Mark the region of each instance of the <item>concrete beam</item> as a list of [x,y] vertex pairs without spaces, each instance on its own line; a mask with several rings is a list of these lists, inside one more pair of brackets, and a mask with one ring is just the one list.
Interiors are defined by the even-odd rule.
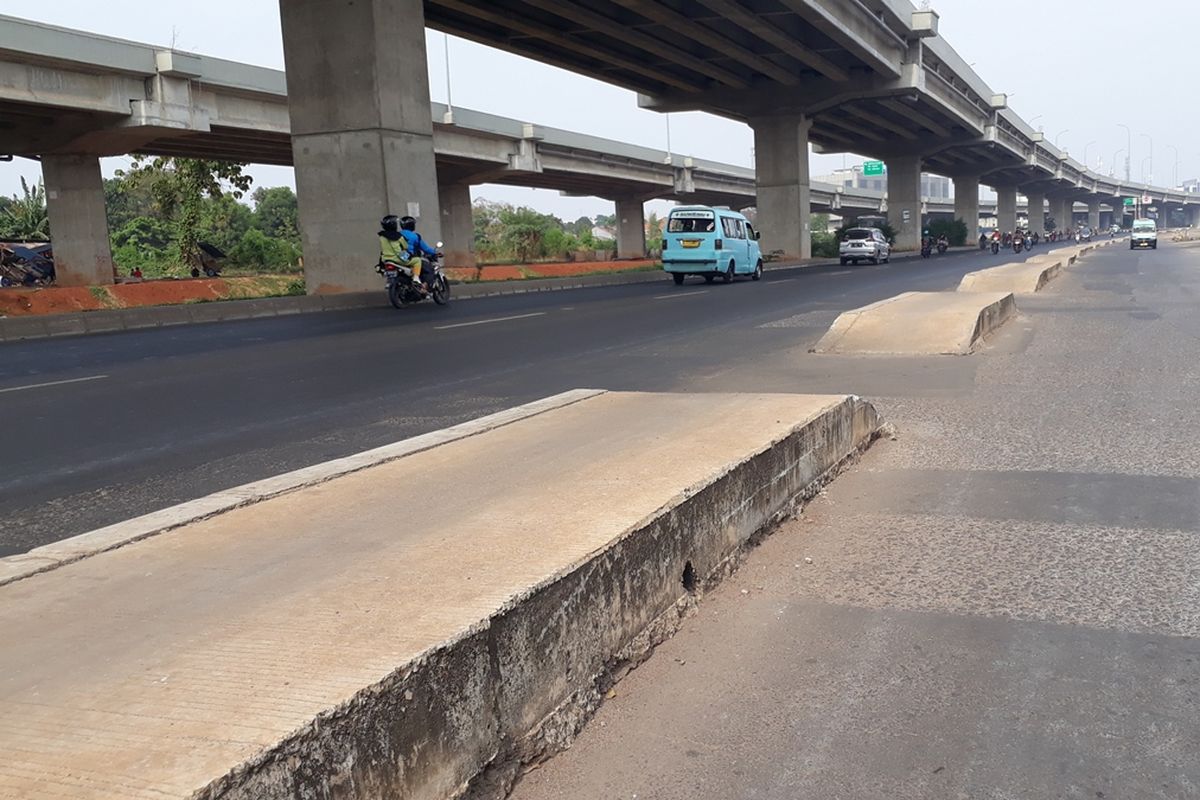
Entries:
[[41,160],[47,200],[47,208],[55,262],[56,284],[67,286],[112,285],[114,277],[105,207],[105,196],[98,158],[93,156],[67,155],[48,155]]
[[[654,0],[615,0],[616,3],[638,14],[704,46],[725,54],[747,67],[785,86],[794,86],[800,81],[797,75],[749,49],[739,46],[728,37],[695,22],[691,17],[680,13]],[[758,19],[745,11],[753,19]]]
[[848,49],[875,72],[888,77],[899,77],[901,66],[907,54],[907,46],[883,26],[879,19],[869,12],[864,4],[839,2],[841,0],[781,0],[783,6],[792,11],[843,47]]
[[[815,51],[805,46],[794,37],[782,31],[758,14],[748,11],[741,5],[730,0],[698,0],[701,4],[718,14],[724,19],[746,30],[787,55],[833,81],[845,81],[850,78],[846,71]],[[727,50],[728,46],[727,42],[718,49]],[[695,28],[695,24],[688,24],[686,28]]]
[[[288,69],[289,107],[307,286],[311,294],[375,289],[380,285],[370,266],[378,259],[378,246],[374,236],[380,217],[388,213],[417,216],[420,233],[430,242],[442,238],[426,62],[423,1],[419,0],[379,0],[341,5],[335,14],[326,0],[289,0],[280,3],[285,57]],[[367,34],[387,30],[388,37]]]
[[[634,28],[593,11],[579,3],[563,3],[558,0],[525,0],[526,4],[567,20],[576,25],[582,25],[613,37],[654,55],[666,62],[676,64],[690,71],[707,76],[727,87],[740,89],[749,87],[749,82],[738,74],[704,59],[693,56],[667,40],[642,33]],[[566,45],[573,49],[577,39],[571,39]],[[508,14],[505,23],[511,25],[513,15]]]
[[811,234],[809,221],[811,210],[808,141],[811,119],[792,116],[776,116],[751,120],[755,138],[757,228],[761,232],[763,253],[780,252],[788,259],[811,258]]
[[[507,28],[533,38],[567,48],[580,54],[644,77],[687,94],[697,92],[707,87],[666,70],[658,68],[643,60],[622,57],[610,48],[589,45],[576,38],[567,40],[562,32],[548,25],[528,20],[500,10],[494,10],[461,0],[439,0],[439,5],[490,24],[501,30]],[[578,66],[542,56],[542,60],[568,70],[578,71]],[[506,48],[526,57],[535,58],[527,49]],[[451,30],[451,32],[472,38],[466,31]]]

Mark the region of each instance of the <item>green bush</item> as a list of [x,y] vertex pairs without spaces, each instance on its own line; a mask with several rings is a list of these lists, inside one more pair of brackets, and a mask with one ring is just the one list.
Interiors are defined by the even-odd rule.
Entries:
[[299,249],[290,242],[270,237],[257,228],[252,228],[244,232],[241,238],[228,254],[232,265],[254,271],[282,272],[297,271],[300,256]]
[[822,231],[813,230],[811,236],[812,256],[815,258],[830,258],[838,256],[839,248],[839,239],[835,234]]
[[943,233],[947,238],[951,246],[963,246],[967,244],[968,228],[965,222],[961,219],[953,220],[937,220],[930,223],[927,227],[930,236],[936,241]]

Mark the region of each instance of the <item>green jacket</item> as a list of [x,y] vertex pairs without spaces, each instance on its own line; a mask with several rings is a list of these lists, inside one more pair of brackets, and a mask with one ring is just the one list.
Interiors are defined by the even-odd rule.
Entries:
[[391,262],[399,264],[406,264],[410,259],[407,242],[403,237],[398,237],[393,240],[380,234],[380,257],[382,261]]

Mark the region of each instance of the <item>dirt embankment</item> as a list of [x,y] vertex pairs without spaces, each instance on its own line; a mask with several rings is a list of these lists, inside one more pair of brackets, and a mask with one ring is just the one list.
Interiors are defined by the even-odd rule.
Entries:
[[108,286],[80,287],[10,288],[0,289],[0,316],[22,316],[201,302],[274,296],[296,293],[298,276],[286,275],[268,275],[264,276],[173,280],[154,280]]

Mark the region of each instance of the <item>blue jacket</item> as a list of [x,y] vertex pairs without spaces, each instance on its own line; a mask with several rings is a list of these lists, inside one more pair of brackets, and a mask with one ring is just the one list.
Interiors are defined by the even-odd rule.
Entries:
[[402,230],[400,232],[407,242],[410,253],[415,255],[419,254],[423,254],[429,257],[434,257],[438,251],[426,244],[420,235],[414,231]]

